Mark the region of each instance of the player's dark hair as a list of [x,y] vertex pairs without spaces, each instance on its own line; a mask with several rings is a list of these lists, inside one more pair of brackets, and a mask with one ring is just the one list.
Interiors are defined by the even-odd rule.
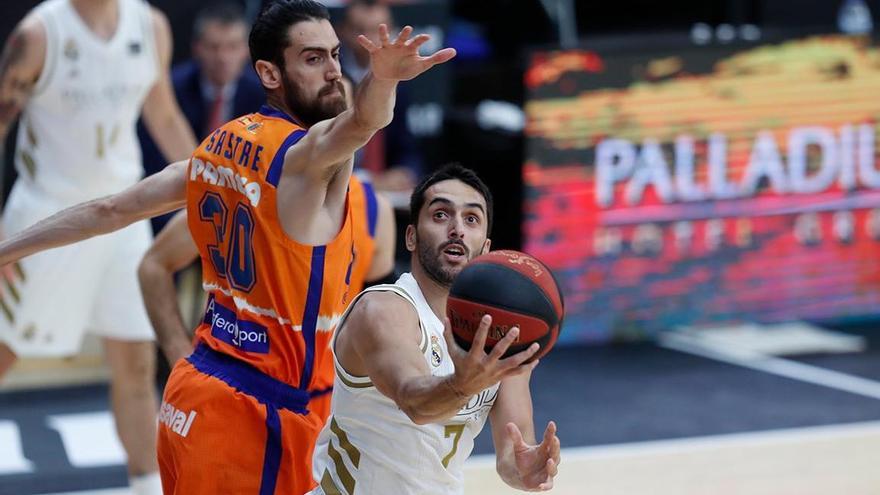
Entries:
[[300,22],[311,21],[329,20],[330,16],[326,6],[311,0],[278,0],[265,7],[253,24],[249,38],[249,46],[252,63],[262,60],[274,63],[283,71],[285,66],[283,52],[291,43],[288,34],[290,27]]
[[196,15],[193,25],[192,39],[196,40],[200,39],[204,32],[208,23],[215,22],[225,26],[241,23],[246,25],[247,23],[244,10],[241,6],[228,0],[213,3],[201,9]]
[[474,171],[456,163],[451,163],[444,166],[432,174],[426,177],[415,187],[410,200],[410,223],[417,227],[420,211],[425,203],[425,191],[434,184],[446,180],[458,180],[478,191],[484,198],[486,203],[487,235],[491,234],[493,219],[493,200],[491,192],[484,182],[478,177]]

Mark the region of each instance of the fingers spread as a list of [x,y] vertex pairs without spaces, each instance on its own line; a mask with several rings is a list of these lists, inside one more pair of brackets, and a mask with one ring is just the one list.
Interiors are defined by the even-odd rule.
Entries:
[[369,52],[371,53],[378,49],[376,45],[364,35],[359,35],[357,39],[359,44]]
[[551,479],[557,475],[558,473],[558,468],[556,464],[553,459],[548,459],[546,463],[546,471],[548,475]]
[[406,44],[406,46],[411,47],[418,49],[422,45],[430,39],[430,35],[426,34],[420,34],[410,40]]
[[491,315],[485,314],[481,319],[476,333],[472,342],[471,353],[479,352],[481,354],[483,353],[489,329],[491,325],[492,319]]
[[427,63],[431,66],[438,64],[447,62],[456,56],[456,50],[453,48],[445,48],[435,53],[426,59]]
[[515,423],[510,422],[506,426],[507,432],[513,443],[515,452],[520,452],[523,450],[527,450],[528,446],[525,442],[521,433],[521,432]]
[[519,327],[514,327],[509,329],[506,335],[499,341],[495,345],[489,355],[490,359],[500,359],[501,357],[516,340],[519,335]]
[[387,46],[389,43],[389,34],[387,25],[383,24],[380,24],[378,29],[379,33],[379,39],[382,46]]
[[413,30],[412,26],[407,25],[399,33],[397,38],[394,42],[395,45],[407,45],[407,41]]

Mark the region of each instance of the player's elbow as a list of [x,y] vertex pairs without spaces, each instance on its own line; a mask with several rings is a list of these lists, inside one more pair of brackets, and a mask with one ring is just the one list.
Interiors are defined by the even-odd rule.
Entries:
[[409,406],[411,407],[401,407],[401,409],[409,418],[413,423],[420,426],[429,424],[435,421],[433,417],[422,412],[417,408]]
[[104,220],[99,225],[103,224],[102,233],[111,232],[119,229],[125,226],[125,216],[119,203],[114,196],[109,196],[94,200],[91,204],[92,213],[95,218]]
[[[398,406],[408,417],[415,425],[425,425],[436,422],[443,419],[437,415],[435,411],[431,410],[425,402],[402,399],[397,399],[396,402]],[[407,395],[398,395],[398,397],[411,397]]]
[[142,289],[153,286],[158,278],[162,277],[167,271],[162,264],[157,258],[156,254],[152,251],[148,251],[146,255],[141,260],[138,266],[137,274],[140,285]]
[[401,411],[416,425],[425,425],[433,422],[437,419],[431,415],[419,401],[412,400],[415,394],[410,393],[405,386],[399,389],[394,400]]

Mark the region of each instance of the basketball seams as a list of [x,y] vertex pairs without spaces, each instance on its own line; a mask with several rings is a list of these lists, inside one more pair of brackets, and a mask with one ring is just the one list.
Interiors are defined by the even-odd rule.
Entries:
[[[534,278],[532,278],[518,270],[501,263],[497,263],[493,260],[490,264],[512,273],[517,277],[529,283],[540,290],[536,291],[541,295],[542,301],[546,303],[546,307],[550,309],[554,319],[553,324],[548,326],[552,329],[553,327],[558,325],[561,320],[561,315],[557,310],[556,306],[548,295],[544,287],[536,283]],[[470,301],[516,313],[539,318],[547,316],[530,311],[525,311],[520,308],[516,308],[502,303],[486,299],[477,294],[468,294],[466,299],[459,294],[454,294],[450,293],[449,297]],[[452,288],[455,289],[454,283]]]
[[[558,281],[552,271],[541,261],[529,255],[530,258],[538,263],[545,273],[535,277],[531,276],[527,266],[510,263],[508,258],[501,254],[504,250],[490,252],[483,256],[482,262],[506,268],[522,275],[532,281],[540,290],[556,313],[560,323],[564,312],[564,303],[561,290]],[[548,290],[554,290],[559,294],[559,304],[558,307],[550,296]],[[495,256],[488,256],[496,253],[500,253]]]

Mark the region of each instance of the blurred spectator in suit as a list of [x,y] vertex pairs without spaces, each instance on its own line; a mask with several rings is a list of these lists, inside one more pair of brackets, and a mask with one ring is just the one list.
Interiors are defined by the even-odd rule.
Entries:
[[[356,155],[356,167],[371,174],[374,188],[385,191],[410,191],[422,174],[422,160],[414,137],[407,126],[407,117],[408,97],[405,84],[401,84],[398,89],[393,121],[389,126],[378,132],[374,136]],[[383,23],[391,27],[394,23],[390,9],[386,2],[374,0],[351,0],[346,7],[341,26],[337,29],[342,43],[340,59],[343,74],[356,85],[363,79],[369,68],[369,54],[358,45],[357,36],[363,34],[378,44],[378,26]]]
[[[201,140],[220,125],[237,116],[257,111],[264,101],[264,92],[258,79],[248,63],[249,56],[248,43],[249,25],[240,4],[227,1],[206,6],[197,15],[194,22],[192,36],[192,59],[172,67],[172,81],[178,102],[197,138]],[[146,132],[139,125],[139,133],[143,150],[145,171],[148,175],[157,172],[167,164]],[[153,220],[154,231],[158,232],[170,218],[171,214]]]

